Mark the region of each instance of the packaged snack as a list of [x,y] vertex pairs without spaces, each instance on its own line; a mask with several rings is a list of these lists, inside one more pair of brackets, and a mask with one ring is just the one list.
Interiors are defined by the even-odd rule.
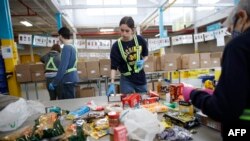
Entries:
[[82,116],[90,111],[90,108],[87,106],[83,106],[81,107],[76,110],[70,112],[66,117],[66,119],[73,119],[78,118]]

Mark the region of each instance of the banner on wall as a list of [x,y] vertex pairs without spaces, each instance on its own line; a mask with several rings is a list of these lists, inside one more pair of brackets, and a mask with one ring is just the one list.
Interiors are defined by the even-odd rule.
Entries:
[[200,42],[204,42],[204,33],[200,33],[198,34],[194,34],[194,42],[196,43]]
[[205,42],[206,41],[214,40],[215,39],[214,32],[212,31],[208,32],[205,32],[204,35]]
[[43,46],[43,47],[47,46],[47,41],[48,37],[43,36],[39,36],[35,35],[33,39],[33,45],[38,46]]
[[86,48],[86,40],[84,39],[77,39],[76,44],[77,49],[78,48],[83,48],[81,49]]
[[178,35],[180,36],[173,36],[172,39],[172,45],[178,45],[182,44],[182,35]]
[[111,44],[110,40],[99,40],[99,49],[110,49],[111,48]]
[[183,35],[182,38],[182,44],[192,44],[193,42],[193,35],[191,34],[187,34],[189,35]]
[[19,34],[18,37],[18,43],[21,44],[31,45],[32,43],[32,35],[28,34]]
[[98,49],[98,40],[87,40],[87,44],[86,48],[89,49]]
[[51,47],[55,44],[59,44],[59,39],[55,37],[48,37],[47,40],[48,41],[47,46],[50,47]]

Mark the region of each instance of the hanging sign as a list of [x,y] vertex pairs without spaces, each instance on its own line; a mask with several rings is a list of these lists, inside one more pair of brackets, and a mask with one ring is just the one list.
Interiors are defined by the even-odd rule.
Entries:
[[210,32],[206,32],[204,33],[204,37],[205,41],[214,40],[215,39],[214,34],[214,32],[212,31]]
[[31,45],[32,43],[32,35],[28,34],[19,34],[18,37],[18,43],[21,44]]
[[59,44],[59,39],[54,37],[48,37],[47,42],[48,40],[47,46],[50,47],[51,47],[55,44]]
[[200,42],[204,42],[204,33],[200,33],[198,34],[194,34],[194,42],[196,43]]
[[39,36],[35,35],[33,41],[33,45],[38,46],[45,46],[43,47],[47,46],[47,37],[43,36]]

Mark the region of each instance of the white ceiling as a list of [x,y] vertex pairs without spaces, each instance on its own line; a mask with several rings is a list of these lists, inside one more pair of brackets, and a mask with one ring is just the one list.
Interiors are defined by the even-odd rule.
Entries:
[[[56,34],[57,30],[57,24],[54,13],[59,12],[63,13],[63,23],[70,27],[79,34],[84,35],[90,35],[90,33],[97,34],[100,28],[113,28],[117,29],[120,19],[124,16],[133,16],[137,26],[140,26],[142,30],[150,29],[151,26],[158,26],[159,21],[158,17],[159,13],[159,7],[162,7],[164,11],[164,25],[171,25],[173,30],[179,30],[194,24],[201,26],[226,17],[228,13],[234,4],[232,0],[197,0],[198,3],[195,3],[196,0],[9,0],[12,18],[13,27],[15,35],[19,33],[46,34]],[[26,20],[32,23],[34,27],[26,27],[19,23],[22,20]],[[196,10],[193,9],[197,6]]]

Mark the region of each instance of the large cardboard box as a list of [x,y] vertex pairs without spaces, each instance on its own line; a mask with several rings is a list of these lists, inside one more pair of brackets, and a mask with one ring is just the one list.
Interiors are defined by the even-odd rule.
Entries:
[[152,72],[156,71],[156,57],[152,55],[149,55],[147,61],[145,62],[144,69],[145,72]]
[[90,78],[96,78],[100,77],[99,62],[100,61],[89,61],[91,62],[86,62],[87,73],[87,77]]
[[29,69],[30,65],[28,64],[18,64],[20,65],[16,65],[15,68],[16,72],[16,76],[17,82],[23,83],[26,82],[31,82],[31,78],[30,67]]
[[213,58],[222,58],[223,52],[211,52],[211,53],[210,57]]
[[156,70],[157,71],[161,71],[161,57],[160,56],[156,56],[156,59],[154,60],[156,67],[155,71]]
[[180,69],[181,69],[181,54],[175,53],[169,53],[171,54],[166,54],[161,56],[161,70],[166,71],[174,71]]
[[155,70],[155,65],[154,61],[146,61],[144,65],[144,71],[147,72],[154,72]]
[[110,76],[110,73],[111,63],[110,59],[101,59],[99,60],[100,66],[100,75],[103,76]]
[[76,98],[90,97],[94,97],[95,95],[95,88],[94,87],[90,87],[80,88],[80,86],[77,86],[76,89]]
[[182,60],[182,69],[196,69],[200,67],[200,65],[199,54],[184,54],[184,56],[183,54],[181,58]]
[[43,64],[30,64],[31,79],[33,82],[45,81],[46,80],[45,75],[45,65]]
[[211,65],[210,53],[200,53],[200,67],[203,68],[209,68]]
[[211,58],[211,63],[210,67],[220,67],[221,65],[221,59],[219,58]]
[[87,77],[87,71],[85,62],[81,62],[83,61],[77,63],[77,71],[80,79],[86,79]]

